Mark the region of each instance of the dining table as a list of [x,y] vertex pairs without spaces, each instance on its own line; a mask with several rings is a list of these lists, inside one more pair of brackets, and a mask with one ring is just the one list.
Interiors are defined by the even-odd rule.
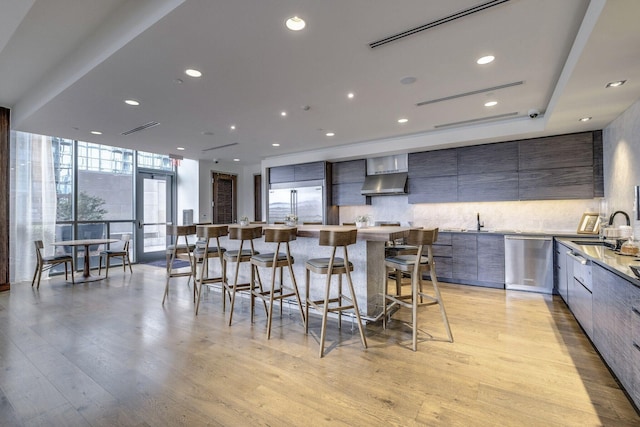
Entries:
[[97,239],[84,239],[60,241],[52,243],[55,246],[77,246],[75,247],[84,246],[84,259],[83,274],[82,278],[76,279],[75,282],[90,282],[104,279],[106,277],[100,276],[92,276],[90,270],[90,254],[89,250],[91,246],[103,245],[120,241],[118,239],[102,238]]

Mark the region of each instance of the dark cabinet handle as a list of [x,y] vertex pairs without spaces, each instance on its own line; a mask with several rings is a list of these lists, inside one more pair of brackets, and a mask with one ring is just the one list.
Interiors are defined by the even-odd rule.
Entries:
[[640,311],[634,307],[632,307],[632,311],[639,316],[640,316]]
[[633,345],[634,346],[636,350],[640,351],[640,346],[634,342]]

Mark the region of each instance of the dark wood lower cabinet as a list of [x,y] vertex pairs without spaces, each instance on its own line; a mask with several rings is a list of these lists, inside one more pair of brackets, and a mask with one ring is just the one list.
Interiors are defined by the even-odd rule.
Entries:
[[[640,315],[637,311],[640,309],[640,289],[625,279],[594,263],[592,272],[593,276],[593,342],[603,358],[611,369],[637,406],[640,406],[640,354],[640,345],[637,341]],[[571,299],[569,297],[569,307],[573,310]]]
[[454,233],[444,232],[439,234],[438,241],[433,247],[438,279],[447,282],[470,285],[500,288],[504,288],[504,235],[500,234],[468,233]]

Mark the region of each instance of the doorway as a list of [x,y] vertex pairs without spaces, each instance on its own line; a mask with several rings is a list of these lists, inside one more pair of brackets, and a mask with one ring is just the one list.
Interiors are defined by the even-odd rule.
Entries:
[[237,176],[223,173],[212,172],[212,224],[229,224],[237,222]]
[[136,235],[136,254],[138,262],[147,262],[164,258],[167,243],[166,230],[167,223],[173,222],[173,188],[174,178],[173,174],[160,172],[139,172],[136,181],[136,216],[137,220]]

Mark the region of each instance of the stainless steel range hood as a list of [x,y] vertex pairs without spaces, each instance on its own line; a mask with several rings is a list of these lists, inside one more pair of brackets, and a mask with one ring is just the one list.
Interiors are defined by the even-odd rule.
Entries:
[[396,155],[367,159],[367,174],[360,194],[370,196],[407,194],[406,188],[408,165],[408,158],[407,154]]

